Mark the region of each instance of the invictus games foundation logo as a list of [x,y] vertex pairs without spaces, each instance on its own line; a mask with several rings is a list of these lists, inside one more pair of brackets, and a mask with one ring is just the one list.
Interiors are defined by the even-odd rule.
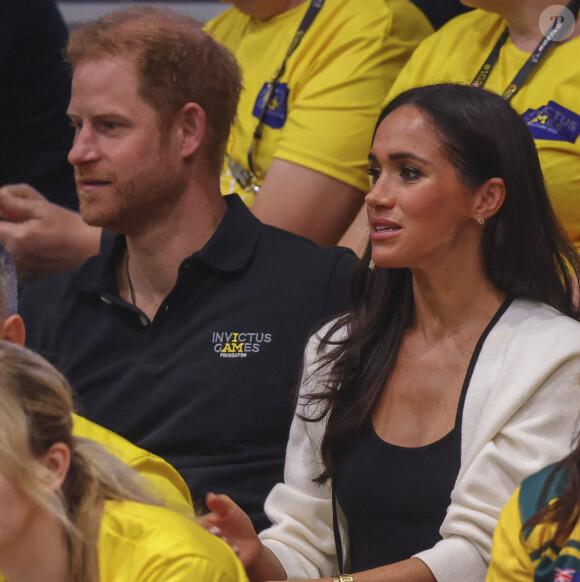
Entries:
[[246,358],[250,354],[254,354],[260,352],[261,348],[272,341],[272,334],[261,332],[213,332],[212,337],[213,349],[215,353],[218,353],[221,358]]
[[539,21],[539,28],[544,36],[549,36],[552,41],[562,41],[568,38],[573,32],[576,24],[576,20],[573,13],[566,6],[555,4],[548,7],[541,13]]
[[534,139],[543,139],[555,141],[562,141],[574,144],[580,135],[580,115],[568,109],[553,101],[548,101],[548,103],[536,109],[529,109],[522,114],[522,118],[526,121],[533,135]]

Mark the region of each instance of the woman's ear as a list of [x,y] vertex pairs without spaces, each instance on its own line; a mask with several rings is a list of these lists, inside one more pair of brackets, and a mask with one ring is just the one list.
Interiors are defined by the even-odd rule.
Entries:
[[478,190],[477,195],[477,201],[474,210],[476,217],[481,217],[486,221],[499,211],[505,200],[505,184],[502,178],[491,178],[484,183]]
[[48,451],[40,460],[40,462],[46,470],[44,478],[46,485],[53,491],[57,491],[62,485],[67,475],[70,466],[71,454],[69,447],[65,444],[61,442],[57,442],[52,445]]
[[0,339],[22,346],[25,344],[25,325],[20,315],[15,314],[5,319],[0,328]]

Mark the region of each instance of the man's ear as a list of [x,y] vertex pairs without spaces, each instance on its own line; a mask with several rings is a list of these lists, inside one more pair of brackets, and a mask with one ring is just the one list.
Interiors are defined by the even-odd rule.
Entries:
[[477,201],[474,210],[476,218],[480,216],[487,220],[497,213],[502,206],[505,200],[505,184],[502,178],[491,178],[484,183],[477,191]]
[[69,447],[65,444],[61,442],[57,442],[52,445],[48,451],[40,460],[40,462],[46,470],[44,476],[44,481],[51,491],[57,491],[62,485],[67,475],[70,466],[71,454]]
[[0,328],[0,339],[22,346],[24,345],[26,332],[24,323],[20,315],[15,314],[5,319]]
[[206,115],[201,106],[196,103],[187,103],[181,109],[179,113],[179,120],[181,131],[181,153],[184,158],[191,157],[199,148],[206,133]]

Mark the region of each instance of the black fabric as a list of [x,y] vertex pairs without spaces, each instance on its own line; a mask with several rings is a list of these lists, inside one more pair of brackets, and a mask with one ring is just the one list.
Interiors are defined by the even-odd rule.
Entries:
[[339,248],[324,249],[302,237],[259,223],[236,195],[225,197],[229,208],[219,227],[205,247],[182,262],[176,284],[150,323],[142,312],[119,298],[114,273],[118,258],[126,247],[123,236],[103,238],[103,250],[72,275],[61,275],[27,286],[21,300],[21,312],[27,327],[27,345],[45,355],[67,376],[78,393],[82,414],[170,461],[184,476],[198,505],[209,491],[228,493],[250,514],[259,530],[268,524],[263,512],[263,500],[274,484],[282,479],[285,448],[293,410],[292,393],[298,378],[303,350],[309,332],[316,322],[347,307],[347,280],[357,260],[352,252]]
[[439,530],[450,502],[450,496],[460,468],[461,452],[461,431],[464,403],[473,372],[486,338],[514,299],[509,296],[502,304],[478,340],[470,360],[460,395],[454,428],[442,439],[422,447],[402,447],[385,442],[377,435],[370,419],[363,428],[360,437],[342,457],[335,485],[336,497],[348,523],[350,570],[357,572],[407,559],[419,552],[431,548],[440,538]]
[[435,29],[436,30],[442,26],[452,18],[471,9],[463,5],[460,0],[412,0],[413,3],[418,6],[427,17]]
[[450,501],[450,494],[460,467],[460,434],[456,426],[448,435],[436,442],[423,447],[413,448],[400,447],[383,441],[375,433],[372,423],[368,422],[356,444],[342,460],[336,486],[338,502],[347,519],[350,555],[350,570],[361,571],[410,558],[417,552],[431,548],[440,538],[439,529]]
[[64,61],[62,52],[67,42],[67,30],[54,0],[1,0],[0,9],[0,185],[20,182],[29,183],[52,201],[73,209],[78,207],[72,167],[67,160],[74,133],[66,115],[70,94],[70,72]]

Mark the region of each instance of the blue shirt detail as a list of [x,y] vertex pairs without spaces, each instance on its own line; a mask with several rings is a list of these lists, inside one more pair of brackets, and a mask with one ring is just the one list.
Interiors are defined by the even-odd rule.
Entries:
[[575,143],[580,133],[580,116],[553,101],[549,101],[546,105],[542,106],[537,109],[529,109],[521,115],[525,122],[526,121],[532,133],[534,139],[542,139],[560,141],[565,141],[571,143]]
[[[275,87],[274,95],[268,107],[264,120],[265,124],[274,129],[279,129],[283,127],[286,121],[288,112],[288,101],[289,89],[286,83],[280,83]],[[252,114],[259,119],[272,83],[265,83],[262,88],[256,100]]]

